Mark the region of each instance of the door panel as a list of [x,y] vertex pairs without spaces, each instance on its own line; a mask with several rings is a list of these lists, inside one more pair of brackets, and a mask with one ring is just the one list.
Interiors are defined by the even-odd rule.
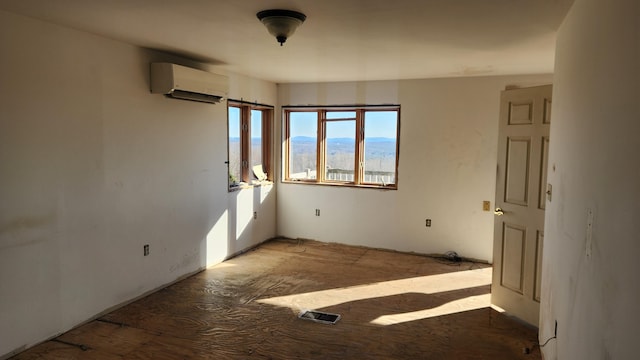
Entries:
[[524,275],[525,251],[526,229],[520,227],[505,223],[503,232],[502,253],[503,259],[501,273],[501,285],[520,294],[523,294]]
[[494,259],[492,289],[492,303],[502,308],[509,313],[537,327],[539,312],[541,260],[544,236],[544,213],[546,197],[547,160],[549,145],[549,125],[551,121],[551,85],[544,86],[503,91],[501,95],[498,153],[498,168],[496,184],[496,209],[494,232]]
[[508,203],[522,205],[526,206],[528,198],[530,151],[530,138],[524,137],[509,137],[507,146],[506,178],[505,198],[504,201]]
[[539,303],[541,296],[540,292],[541,284],[541,273],[543,245],[544,238],[544,234],[540,231],[537,232],[536,251],[536,269],[535,273],[536,279],[535,281],[534,300]]
[[533,114],[533,104],[529,102],[521,103],[514,102],[510,102],[508,123],[510,125],[520,125],[531,124],[533,120],[532,116]]
[[545,98],[544,101],[544,114],[543,123],[546,124],[550,124],[551,122],[551,105],[552,103],[551,98]]
[[549,136],[543,136],[542,140],[540,177],[540,182],[538,188],[538,205],[539,209],[546,210],[546,195],[547,173],[548,162],[549,142]]

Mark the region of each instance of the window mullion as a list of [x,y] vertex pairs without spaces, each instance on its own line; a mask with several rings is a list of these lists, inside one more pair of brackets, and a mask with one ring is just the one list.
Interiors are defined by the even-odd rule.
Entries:
[[241,171],[242,181],[246,183],[250,182],[249,164],[250,162],[250,149],[251,145],[250,132],[250,113],[251,109],[247,106],[243,106],[241,109],[241,140],[242,152]]
[[284,165],[284,179],[287,180],[291,178],[290,170],[291,154],[291,143],[290,120],[290,116],[291,112],[288,110],[284,110],[284,130],[285,136],[284,134],[285,147],[284,154],[285,152]]
[[271,159],[271,133],[270,128],[271,120],[271,116],[270,112],[265,110],[261,110],[262,116],[262,131],[261,135],[262,137],[261,141],[262,149],[262,163],[263,169],[267,175],[267,180],[272,180]]
[[322,110],[323,111],[318,111],[318,123],[317,127],[318,131],[317,140],[317,160],[316,162],[317,166],[316,173],[316,182],[322,182],[326,181],[325,171],[326,167],[326,120],[325,122],[326,115],[326,111]]
[[362,110],[358,110],[356,113],[356,118],[355,153],[354,176],[354,184],[362,184],[364,177],[363,167],[364,155],[364,116]]

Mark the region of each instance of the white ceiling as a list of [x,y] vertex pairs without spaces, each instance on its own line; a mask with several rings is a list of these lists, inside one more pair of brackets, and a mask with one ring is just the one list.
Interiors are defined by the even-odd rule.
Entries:
[[[176,53],[200,61],[220,66],[227,70],[279,83],[431,78],[438,77],[540,73],[553,73],[556,31],[574,0],[255,0],[0,0],[0,9],[61,24],[141,46]],[[279,8],[301,11],[307,15],[307,20],[281,48],[255,16],[259,10]]]

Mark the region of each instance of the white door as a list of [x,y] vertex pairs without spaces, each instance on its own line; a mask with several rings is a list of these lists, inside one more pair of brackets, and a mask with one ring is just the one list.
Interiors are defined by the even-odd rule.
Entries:
[[544,216],[546,197],[547,162],[549,145],[549,133],[552,89],[551,85],[502,91],[501,95],[496,196],[495,211],[492,295],[491,302],[508,313],[538,327],[539,315],[541,260],[544,237]]

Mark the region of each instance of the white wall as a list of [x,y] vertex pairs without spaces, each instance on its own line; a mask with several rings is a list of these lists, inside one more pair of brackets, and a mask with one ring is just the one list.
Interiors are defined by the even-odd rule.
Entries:
[[[276,237],[276,193],[274,184],[264,185],[236,190],[227,193],[227,210],[223,215],[223,221],[217,223],[208,235],[209,242],[207,260],[209,265],[219,262],[231,255],[237,254],[264,241]],[[240,74],[228,73],[230,82],[229,99],[251,102],[275,106],[277,99],[277,89],[274,83],[257,80]],[[217,149],[216,155],[227,157],[227,134],[226,115],[225,113],[223,133],[217,133],[216,141],[223,145],[223,150]],[[226,243],[214,240],[218,238],[229,239]],[[215,67],[210,67],[209,71],[222,72]],[[271,164],[275,162],[276,156],[274,152]],[[227,168],[225,164],[224,169],[226,175]],[[258,218],[253,218],[255,212]]]
[[[640,163],[638,159],[640,147],[640,4],[635,0],[576,0],[560,30],[557,45],[549,176],[548,180],[553,186],[553,199],[547,206],[543,263],[541,318],[541,341],[553,337],[556,319],[558,323],[558,338],[542,349],[546,359],[638,359],[637,351],[640,295],[640,263],[638,259],[640,252]],[[587,219],[589,208],[593,213],[592,236],[589,242]]]
[[[226,140],[226,106],[174,100],[149,92],[149,62],[181,59],[43,22],[0,11],[0,357],[65,331],[107,309],[139,296],[275,235],[275,193],[270,186],[227,193]],[[276,85],[231,74],[231,96],[273,105],[276,101]],[[246,214],[255,211],[265,216],[245,222]],[[150,256],[143,257],[143,244],[150,244]]]
[[[291,84],[278,86],[279,105],[401,104],[401,128],[398,191],[342,188],[296,184],[278,184],[278,233],[283,236],[424,253],[441,253],[453,249],[463,256],[492,261],[493,212],[482,212],[482,200],[494,202],[497,155],[497,139],[500,93],[507,85],[528,86],[551,83],[551,75],[515,76],[320,84]],[[425,227],[425,218],[432,218],[432,228]],[[315,217],[315,208],[321,209],[321,217]]]

